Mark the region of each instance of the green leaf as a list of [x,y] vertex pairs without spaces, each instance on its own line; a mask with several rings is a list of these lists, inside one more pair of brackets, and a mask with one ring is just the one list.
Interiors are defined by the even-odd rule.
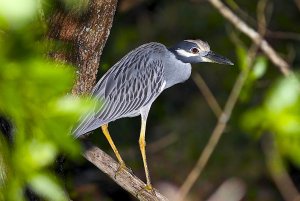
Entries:
[[51,175],[43,174],[36,174],[29,180],[29,184],[32,189],[33,190],[39,195],[40,195],[46,199],[52,201],[67,201],[68,199],[66,195],[63,190],[62,190],[58,184],[53,178]]
[[18,27],[25,24],[26,23],[37,13],[37,5],[38,1],[36,0],[0,0],[0,20],[1,18],[10,23],[11,27]]
[[[250,97],[252,97],[253,93],[254,90],[255,92],[255,81],[260,78],[264,75],[267,69],[267,59],[263,56],[257,56],[253,66],[251,69],[251,70],[243,87],[239,98],[241,102],[245,102],[249,101]],[[247,64],[243,64],[241,65],[245,65]]]
[[294,138],[295,137],[299,137],[300,139],[300,116],[299,114],[295,114],[288,112],[282,112],[277,116],[273,116],[272,118],[273,130],[279,135],[285,136],[286,137],[290,137]]
[[268,92],[264,100],[264,102],[257,107],[246,112],[242,118],[241,124],[244,129],[249,132],[255,133],[259,132],[260,134],[265,132],[273,134],[274,139],[280,150],[280,154],[290,159],[291,161],[300,166],[300,96],[300,86],[296,76],[290,76],[288,77],[280,78]]
[[[55,146],[51,143],[46,141],[45,142],[37,140],[38,139],[34,139],[26,143],[25,141],[21,148],[16,150],[16,155],[20,157],[19,158],[15,158],[14,163],[14,164],[17,168],[19,170],[25,175],[30,175],[32,172],[42,168],[50,164],[54,161],[57,154],[57,150]],[[19,167],[18,164],[23,164]]]
[[53,107],[53,111],[57,113],[67,114],[71,114],[73,116],[75,115],[76,117],[74,118],[78,119],[82,114],[87,113],[93,108],[98,107],[100,107],[99,102],[89,98],[88,99],[80,98],[68,95],[66,96],[64,96],[57,100],[55,107],[54,109]]
[[[43,1],[29,0],[18,1],[14,0],[8,1],[0,0],[0,25],[2,32],[0,32],[0,115],[8,118],[15,127],[13,144],[6,148],[10,151],[4,151],[5,146],[0,142],[0,194],[0,200],[3,192],[4,200],[11,201],[19,201],[24,200],[24,190],[30,184],[32,188],[47,200],[66,200],[62,188],[51,176],[43,173],[50,171],[56,157],[60,153],[74,158],[80,156],[80,144],[71,134],[71,130],[82,115],[87,113],[89,109],[96,107],[92,101],[78,97],[66,96],[70,92],[74,83],[75,77],[74,68],[45,58],[49,51],[48,47],[43,39],[45,35],[44,30],[36,19],[38,3],[43,3]],[[67,51],[68,45],[64,44],[65,51]],[[5,189],[1,187],[5,183]],[[83,0],[82,4],[88,2]],[[63,50],[60,46],[59,51]]]
[[290,76],[279,80],[275,85],[269,92],[265,101],[265,105],[269,110],[274,112],[275,113],[279,112],[289,107],[291,107],[299,101],[299,89],[299,83],[297,79],[293,77]]
[[[247,131],[247,132],[251,132],[255,130],[257,131],[260,131],[266,128],[268,124],[268,122],[265,118],[265,112],[263,109],[259,108],[255,108],[247,112],[242,116],[241,121],[241,127]],[[260,135],[261,133],[259,132],[258,133],[254,133]]]
[[256,80],[257,79],[261,78],[266,72],[267,68],[267,60],[265,56],[258,56],[256,59],[250,74],[251,77]]

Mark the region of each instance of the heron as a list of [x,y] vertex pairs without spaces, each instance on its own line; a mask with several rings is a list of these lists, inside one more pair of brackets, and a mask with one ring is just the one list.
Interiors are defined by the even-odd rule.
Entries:
[[108,124],[116,120],[127,117],[141,116],[141,124],[139,140],[139,146],[142,157],[146,178],[146,184],[145,188],[152,191],[152,186],[146,156],[146,143],[145,139],[147,118],[151,107],[153,103],[162,92],[173,85],[186,81],[191,76],[191,64],[197,63],[208,62],[221,64],[232,65],[234,64],[228,59],[211,51],[208,43],[198,39],[195,40],[184,40],[171,47],[167,47],[161,43],[153,42],[144,44],[131,51],[109,69],[97,83],[92,91],[91,96],[102,103],[100,107],[96,108],[87,115],[81,118],[80,122],[73,130],[73,135],[77,138],[90,132],[100,127],[115,154],[120,166],[119,169],[126,168],[125,164],[109,133]]

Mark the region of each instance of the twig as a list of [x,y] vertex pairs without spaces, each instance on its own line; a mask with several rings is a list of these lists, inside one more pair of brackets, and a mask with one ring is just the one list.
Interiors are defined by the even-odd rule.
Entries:
[[229,201],[240,201],[245,195],[246,190],[246,186],[244,182],[242,180],[235,178],[230,178],[221,184],[221,185],[207,201],[222,201],[220,200]]
[[300,41],[300,34],[291,32],[274,31],[269,31],[269,29],[266,34],[266,37],[271,38],[283,39],[290,40],[295,40]]
[[[244,21],[249,23],[248,24],[249,26],[253,26],[253,25],[257,24],[256,20],[250,15],[239,7],[239,5],[233,0],[226,0],[227,5]],[[265,38],[274,38],[284,40],[293,40],[300,41],[300,34],[292,32],[278,31],[266,30]],[[297,1],[298,1],[299,7],[300,9],[300,0],[296,0],[294,0],[297,5]]]
[[[300,41],[300,34],[292,32],[276,31],[266,30],[265,38],[273,38],[285,40],[293,40]],[[226,0],[226,2],[231,9],[239,15],[241,19],[247,22],[252,26],[256,24],[257,24],[256,20],[249,15],[245,11],[241,9],[237,3],[233,0]],[[300,0],[294,0],[297,5],[299,5],[299,10],[300,8]]]
[[[284,75],[290,75],[294,76],[291,72],[287,63],[280,57],[277,54],[267,42],[263,38],[261,33],[266,33],[266,22],[264,16],[258,16],[258,19],[262,19],[258,27],[260,28],[260,35],[230,11],[220,0],[208,0],[211,4],[217,8],[223,16],[233,23],[238,29],[247,35],[260,47],[276,66],[278,66]],[[300,196],[285,168],[281,167],[280,173],[278,170],[275,170],[271,163],[276,160],[282,163],[281,159],[274,146],[267,146],[265,143],[264,147],[265,154],[267,158],[267,163],[271,173],[271,175],[280,192],[286,201],[300,201]],[[266,0],[264,1],[260,1],[258,7],[258,15],[262,15],[266,4]],[[300,11],[300,0],[294,0]],[[290,34],[292,35],[283,35],[291,37],[298,39],[298,35]]]
[[[221,14],[231,22],[241,31],[250,37],[265,53],[275,65],[279,67],[282,73],[287,76],[288,75],[295,76],[290,70],[289,65],[283,60],[261,36],[235,15],[219,0],[208,0],[211,4],[217,8]],[[283,197],[288,201],[300,201],[300,196],[291,179],[285,169],[283,168],[280,176],[278,175],[271,169],[271,173],[274,181]],[[274,153],[276,156],[276,150],[273,148],[272,152],[273,156],[269,155],[272,153],[266,153],[266,157],[274,157]],[[260,21],[262,27],[258,27],[265,29],[262,31],[266,32],[266,27],[263,25],[266,23],[265,20]],[[295,3],[300,11],[300,0],[295,0]],[[294,37],[298,39],[299,35],[289,34],[284,36]],[[264,5],[261,5],[257,8],[261,10],[257,13],[262,15],[262,9]],[[261,16],[257,18],[261,20]],[[264,1],[259,2],[264,4]],[[256,41],[260,41],[261,39],[261,43]],[[270,165],[269,163],[269,168],[271,168]],[[270,163],[270,161],[267,162]]]
[[[147,152],[150,154],[155,154],[165,148],[173,144],[177,141],[178,141],[178,135],[175,133],[170,133],[165,136],[161,137],[161,138],[147,144]],[[122,153],[122,157],[129,159],[136,159],[136,148],[134,147],[130,147],[128,148],[124,149],[120,149],[118,150]],[[112,150],[111,153],[113,154]]]
[[222,110],[220,106],[216,100],[214,96],[209,88],[206,84],[202,77],[199,73],[194,73],[192,77],[195,83],[203,95],[207,102],[210,107],[217,118],[222,114]]
[[268,42],[261,37],[259,33],[249,26],[242,20],[236,15],[226,6],[219,0],[208,0],[220,13],[238,29],[250,38],[251,38],[254,43],[260,47],[273,63],[275,65],[276,65],[285,76],[286,76],[292,73],[291,72],[289,64],[280,57],[274,49],[270,46]]
[[243,21],[247,22],[250,26],[254,26],[257,25],[256,19],[252,17],[249,13],[240,8],[240,6],[234,1],[236,0],[225,0],[225,2],[231,10],[237,14]]
[[227,123],[231,115],[231,113],[239,95],[242,87],[243,86],[245,81],[248,74],[248,71],[245,70],[240,73],[228,100],[226,103],[224,111],[220,116],[218,119],[218,122],[212,133],[210,138],[208,142],[194,167],[183,184],[178,194],[178,201],[184,200],[184,199],[202,172],[210,157],[225,129]]
[[278,152],[276,145],[271,135],[269,135],[264,138],[262,142],[262,146],[266,159],[267,166],[270,172],[272,178],[279,191],[283,197],[285,201],[300,201],[300,197],[299,193],[292,180],[287,172],[285,168],[281,157],[279,153]]
[[167,147],[168,146],[169,146],[178,140],[178,135],[174,134],[175,133],[171,133],[153,142],[146,146],[148,146],[147,152],[148,151],[150,153],[155,153]]
[[300,12],[300,0],[294,0],[294,1],[296,5]]
[[144,189],[146,184],[128,170],[123,169],[120,171],[118,170],[119,164],[103,151],[97,147],[92,145],[88,145],[84,153],[84,157],[93,164],[106,174],[125,190],[130,193],[137,198],[142,201],[147,201],[151,200],[158,201],[167,201],[167,199],[156,190],[154,189],[152,193]]
[[[256,44],[255,41],[249,50],[248,55],[248,60],[246,68],[240,73],[235,83],[223,110],[222,114],[219,116],[217,125],[215,127],[208,142],[200,156],[197,162],[181,187],[178,194],[178,201],[182,201],[187,195],[190,190],[202,172],[209,159],[216,147],[222,135],[231,116],[232,112],[240,94],[242,87],[243,87],[254,61],[255,56],[260,45],[260,43]],[[265,8],[267,0],[261,0],[258,4],[258,11],[263,12]],[[265,20],[262,20],[259,26],[260,30],[259,31],[263,36],[266,30]],[[263,16],[259,16],[259,18],[264,18],[264,14]],[[262,41],[263,39],[261,36],[260,38]]]

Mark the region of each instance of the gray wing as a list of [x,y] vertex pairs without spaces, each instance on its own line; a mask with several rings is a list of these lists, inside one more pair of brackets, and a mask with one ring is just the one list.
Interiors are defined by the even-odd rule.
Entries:
[[161,93],[164,83],[164,78],[163,74],[164,68],[162,58],[166,50],[165,46],[157,43],[150,43],[139,47],[126,55],[105,74],[93,89],[92,95],[103,102],[101,108],[96,109],[82,119],[77,127],[72,133],[77,137],[95,129],[102,125],[123,117],[127,117],[137,115],[142,107],[152,103],[155,98]]

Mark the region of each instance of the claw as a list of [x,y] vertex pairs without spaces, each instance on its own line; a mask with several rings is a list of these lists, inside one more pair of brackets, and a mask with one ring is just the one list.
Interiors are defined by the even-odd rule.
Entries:
[[148,184],[143,188],[146,190],[150,192],[154,192],[152,185],[148,185]]
[[124,162],[120,162],[122,163],[119,163],[119,166],[115,174],[114,178],[116,179],[117,175],[119,174],[124,170],[130,173],[131,174],[133,174],[133,171],[129,168],[126,166]]
[[141,195],[143,191],[146,191],[154,195],[155,197],[156,195],[155,190],[153,188],[151,184],[148,184],[146,185],[141,189],[137,192],[136,196],[137,198]]

